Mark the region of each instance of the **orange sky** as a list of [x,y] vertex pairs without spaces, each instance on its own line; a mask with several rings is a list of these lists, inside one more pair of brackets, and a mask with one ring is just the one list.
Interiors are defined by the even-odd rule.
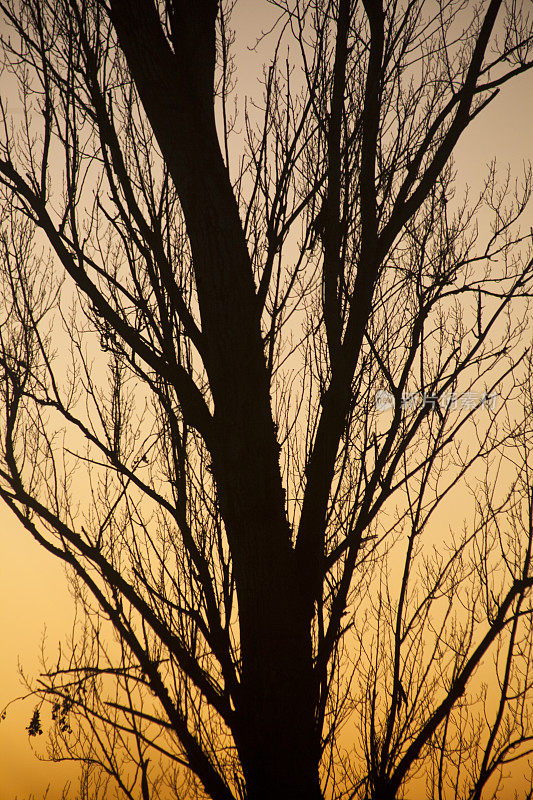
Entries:
[[[51,556],[44,552],[12,518],[7,510],[0,506],[0,620],[3,657],[0,663],[0,708],[22,691],[17,672],[18,659],[29,673],[37,669],[41,638],[46,627],[49,653],[53,653],[60,638],[68,634],[72,613],[72,606],[62,568]],[[508,161],[518,178],[523,160],[533,156],[531,133],[533,129],[533,73],[517,79],[511,86],[504,88],[500,96],[473,124],[456,151],[459,189],[463,182],[469,182],[474,190],[480,183],[488,161],[495,155],[503,167]],[[52,784],[48,800],[56,800],[68,772],[62,767],[39,763],[32,754],[25,728],[29,721],[33,705],[30,700],[9,711],[7,719],[0,723],[0,800],[28,800],[30,793],[40,800],[47,785]],[[263,4],[253,0],[240,13],[245,32],[244,44],[253,45],[255,32],[260,26],[257,11]],[[526,218],[526,226],[533,225],[533,205]],[[240,93],[253,90],[253,85],[240,83]],[[258,57],[245,53],[246,61],[252,64]],[[461,508],[458,517],[468,512]],[[509,799],[514,794],[510,788]]]

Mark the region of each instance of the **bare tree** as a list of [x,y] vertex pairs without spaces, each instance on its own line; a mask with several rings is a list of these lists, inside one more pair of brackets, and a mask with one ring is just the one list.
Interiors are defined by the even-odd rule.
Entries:
[[[84,764],[82,797],[103,797],[112,783],[128,798],[208,796],[215,800],[342,797],[400,798],[423,774],[432,797],[495,797],[511,760],[527,753],[531,735],[531,518],[514,514],[516,487],[531,501],[526,459],[508,499],[497,499],[494,468],[487,466],[487,496],[463,531],[431,532],[434,512],[482,467],[512,451],[517,435],[510,416],[523,379],[524,339],[533,274],[531,236],[519,230],[532,185],[529,170],[517,184],[490,168],[479,198],[455,196],[452,154],[464,131],[511,79],[531,68],[533,35],[526,4],[490,0],[475,5],[447,0],[277,2],[261,97],[241,108],[236,101],[231,7],[209,0],[186,4],[181,0],[15,0],[1,3],[5,76],[0,172],[3,193],[0,358],[2,377],[1,496],[33,537],[68,566],[81,613],[69,649],[46,669],[38,691],[53,704],[52,758],[79,758]],[[499,684],[496,706],[481,676],[492,657]],[[28,732],[42,729],[38,706]],[[510,512],[516,536],[501,531]]]

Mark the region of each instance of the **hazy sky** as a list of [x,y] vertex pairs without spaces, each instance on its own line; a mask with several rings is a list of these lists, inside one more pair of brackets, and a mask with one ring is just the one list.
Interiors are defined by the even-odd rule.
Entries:
[[[7,510],[0,506],[0,580],[1,636],[3,657],[0,663],[0,708],[22,691],[17,672],[19,658],[28,674],[37,670],[41,638],[46,627],[48,653],[55,654],[59,639],[67,635],[72,617],[72,605],[62,567],[39,547],[31,538],[10,516]],[[531,133],[533,126],[533,73],[518,79],[511,85],[503,89],[499,97],[471,127],[456,152],[459,183],[468,182],[475,188],[480,184],[487,162],[495,155],[503,168],[509,161],[514,173],[519,175],[522,163],[533,155]],[[0,800],[27,800],[31,792],[40,800],[47,784],[51,783],[52,789],[48,800],[54,800],[63,783],[67,773],[64,768],[37,762],[32,753],[25,728],[31,716],[33,704],[30,700],[10,711],[6,720],[0,723]],[[245,47],[253,44],[262,24],[261,17],[262,2],[254,0],[242,6],[239,16],[239,38]],[[244,51],[245,72],[249,75],[260,60],[258,56]],[[248,78],[249,88],[241,81],[239,91],[241,95],[254,87]],[[527,227],[533,223],[533,205],[526,218]],[[42,749],[46,735],[36,739],[36,744]]]

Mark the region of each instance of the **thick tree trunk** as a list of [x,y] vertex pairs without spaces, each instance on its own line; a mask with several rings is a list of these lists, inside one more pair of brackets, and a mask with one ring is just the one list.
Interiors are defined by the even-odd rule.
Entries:
[[278,581],[271,582],[272,592],[263,609],[253,608],[249,598],[259,601],[259,592],[250,589],[240,605],[242,650],[243,654],[243,692],[241,714],[242,738],[239,747],[250,800],[304,800],[319,800],[321,796],[318,773],[319,751],[314,715],[316,694],[313,685],[310,632],[295,601],[290,596],[290,587],[283,588]]
[[[316,730],[315,715],[317,694],[313,670],[311,631],[312,606],[309,593],[303,591],[282,502],[271,502],[279,493],[278,478],[269,486],[264,455],[256,443],[262,438],[259,431],[255,434],[256,446],[246,444],[246,425],[232,437],[230,448],[237,460],[232,470],[224,463],[213,472],[219,477],[218,484],[220,503],[232,551],[239,606],[239,625],[242,660],[242,691],[237,710],[236,742],[245,774],[248,796],[252,800],[276,798],[317,800],[321,797],[318,775],[320,733]],[[237,452],[240,447],[247,447],[247,452]]]
[[214,406],[213,430],[208,438],[221,510],[231,551],[238,598],[243,689],[236,703],[237,722],[233,733],[242,760],[249,800],[319,800],[319,734],[315,729],[316,689],[313,682],[311,633],[312,593],[303,592],[286,515],[260,325],[260,317],[251,264],[234,194],[220,153],[213,108],[216,0],[187,4],[181,0],[173,3],[172,49],[163,32],[156,9],[148,0],[140,0],[131,6],[123,0],[111,0],[111,16],[137,88],[180,198],[191,246],[201,318],[204,361]]

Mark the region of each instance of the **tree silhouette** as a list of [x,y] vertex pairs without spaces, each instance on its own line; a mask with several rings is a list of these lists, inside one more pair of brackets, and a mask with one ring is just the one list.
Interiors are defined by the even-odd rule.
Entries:
[[[236,102],[231,6],[211,0],[16,0],[1,3],[6,84],[0,164],[3,203],[0,356],[2,395],[1,496],[33,537],[68,566],[81,613],[68,652],[46,668],[36,691],[53,705],[52,758],[78,758],[84,763],[83,797],[104,797],[112,783],[127,798],[208,796],[214,799],[398,798],[424,778],[427,797],[494,797],[531,741],[531,505],[527,417],[513,417],[518,392],[528,385],[523,338],[533,277],[530,236],[518,228],[530,193],[530,171],[517,186],[490,167],[479,198],[456,197],[452,154],[463,133],[509,80],[531,68],[532,29],[525,3],[349,0],[273,2],[274,25],[261,44],[271,46],[260,96],[253,105]],[[465,485],[467,472],[486,467],[485,497],[476,489],[477,512],[462,531],[431,531],[434,512]],[[499,499],[496,465],[520,453],[511,493]]]

